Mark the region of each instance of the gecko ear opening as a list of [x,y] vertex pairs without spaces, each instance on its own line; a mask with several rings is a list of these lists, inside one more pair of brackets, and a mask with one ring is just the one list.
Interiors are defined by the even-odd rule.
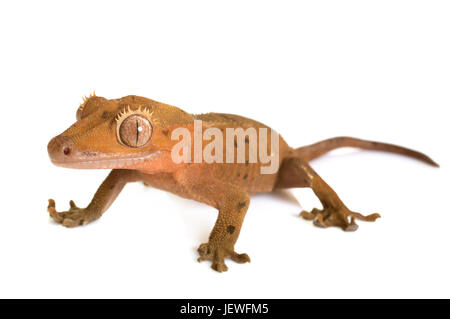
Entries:
[[121,143],[126,146],[136,148],[142,147],[146,145],[150,139],[152,134],[152,126],[149,120],[142,115],[138,114],[132,114],[124,119],[118,124],[117,135],[118,138]]

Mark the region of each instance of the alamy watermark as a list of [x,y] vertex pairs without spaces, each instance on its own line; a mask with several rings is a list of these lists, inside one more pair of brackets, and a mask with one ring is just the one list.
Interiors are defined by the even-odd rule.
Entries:
[[[202,163],[203,161],[207,163],[246,163],[246,144],[248,144],[248,163],[257,163],[259,157],[259,162],[267,165],[259,167],[261,174],[272,174],[277,172],[279,165],[279,135],[274,131],[267,128],[260,128],[257,130],[252,127],[246,129],[240,128],[225,128],[225,140],[221,129],[214,127],[208,127],[203,132],[203,125],[201,120],[194,120],[193,138],[189,129],[180,127],[172,131],[171,140],[180,140],[172,149],[171,155],[172,159],[175,163]],[[270,130],[270,150],[268,147],[268,130]],[[211,141],[204,146],[203,141]]]

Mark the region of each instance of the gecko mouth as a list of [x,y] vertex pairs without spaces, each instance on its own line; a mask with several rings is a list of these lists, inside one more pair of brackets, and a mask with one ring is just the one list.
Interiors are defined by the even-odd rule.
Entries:
[[64,160],[66,161],[51,160],[54,165],[67,168],[90,169],[111,169],[116,168],[127,167],[141,163],[150,157],[146,157],[134,158],[126,158],[108,159],[86,160]]
[[55,158],[50,155],[51,161],[54,165],[67,168],[84,169],[116,169],[121,168],[132,167],[140,164],[157,156],[160,152],[158,151],[153,153],[145,155],[137,156],[130,158],[116,157],[118,158],[95,158],[97,159],[89,158],[60,158],[62,157]]

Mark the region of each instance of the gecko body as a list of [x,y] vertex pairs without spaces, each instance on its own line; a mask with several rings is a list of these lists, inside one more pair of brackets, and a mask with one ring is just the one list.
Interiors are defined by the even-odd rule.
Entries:
[[[302,211],[300,215],[320,227],[337,226],[348,232],[358,229],[355,220],[374,221],[380,216],[376,213],[366,216],[348,209],[333,190],[309,165],[309,161],[337,148],[348,147],[391,152],[412,157],[432,165],[439,166],[425,154],[399,146],[347,137],[337,137],[299,148],[292,148],[274,131],[267,126],[254,120],[232,114],[212,113],[196,115],[190,114],[176,107],[134,95],[116,99],[108,99],[93,95],[85,99],[77,111],[77,121],[65,131],[51,140],[48,145],[48,151],[51,161],[57,166],[85,169],[111,169],[109,175],[100,186],[89,205],[81,209],[71,200],[69,210],[61,212],[56,211],[54,199],[49,200],[48,211],[54,220],[68,227],[83,225],[98,219],[109,207],[127,183],[141,181],[150,186],[210,205],[218,210],[218,218],[207,242],[199,246],[199,261],[210,260],[215,271],[226,271],[225,257],[239,263],[250,262],[248,254],[235,252],[234,247],[250,202],[250,194],[297,187],[307,187],[312,189],[321,202],[323,209],[314,209],[310,212]],[[259,136],[255,139],[251,136],[233,136],[233,142],[217,144],[210,154],[219,158],[233,148],[232,162],[212,161],[195,162],[195,125],[201,121],[202,127],[212,128],[217,135],[201,141],[200,150],[204,152],[210,143],[216,140],[220,134],[226,135],[228,129],[241,129],[245,132],[267,130],[266,140]],[[273,173],[263,174],[261,170],[269,164],[258,157],[250,157],[256,145],[264,148],[273,162],[279,164]],[[189,133],[188,144],[184,144],[183,152],[173,152],[181,140],[173,138],[180,128]],[[189,150],[189,161],[174,161],[174,155],[186,154]],[[245,156],[239,161],[239,147]]]

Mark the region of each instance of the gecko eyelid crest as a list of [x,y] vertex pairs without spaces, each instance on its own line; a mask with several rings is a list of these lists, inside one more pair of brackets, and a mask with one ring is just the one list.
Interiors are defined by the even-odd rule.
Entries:
[[83,103],[79,106],[78,111],[79,112],[81,113],[83,110],[86,104],[87,100],[91,98],[92,97],[96,96],[95,91],[92,91],[94,92],[88,95],[90,96],[84,96],[82,97],[83,101]]
[[115,119],[117,123],[116,128],[117,132],[116,133],[118,140],[122,145],[129,147],[137,148],[145,146],[151,138],[153,128],[152,125],[151,119],[153,112],[148,108],[139,107],[138,109],[132,110],[129,105],[118,113]]
[[150,120],[153,114],[153,110],[152,112],[148,107],[144,107],[140,106],[138,109],[134,110],[131,109],[129,105],[126,105],[128,106],[124,108],[116,115],[115,119],[116,121],[118,126],[120,126],[121,122],[127,117],[130,115],[135,114],[141,115],[145,117]]

